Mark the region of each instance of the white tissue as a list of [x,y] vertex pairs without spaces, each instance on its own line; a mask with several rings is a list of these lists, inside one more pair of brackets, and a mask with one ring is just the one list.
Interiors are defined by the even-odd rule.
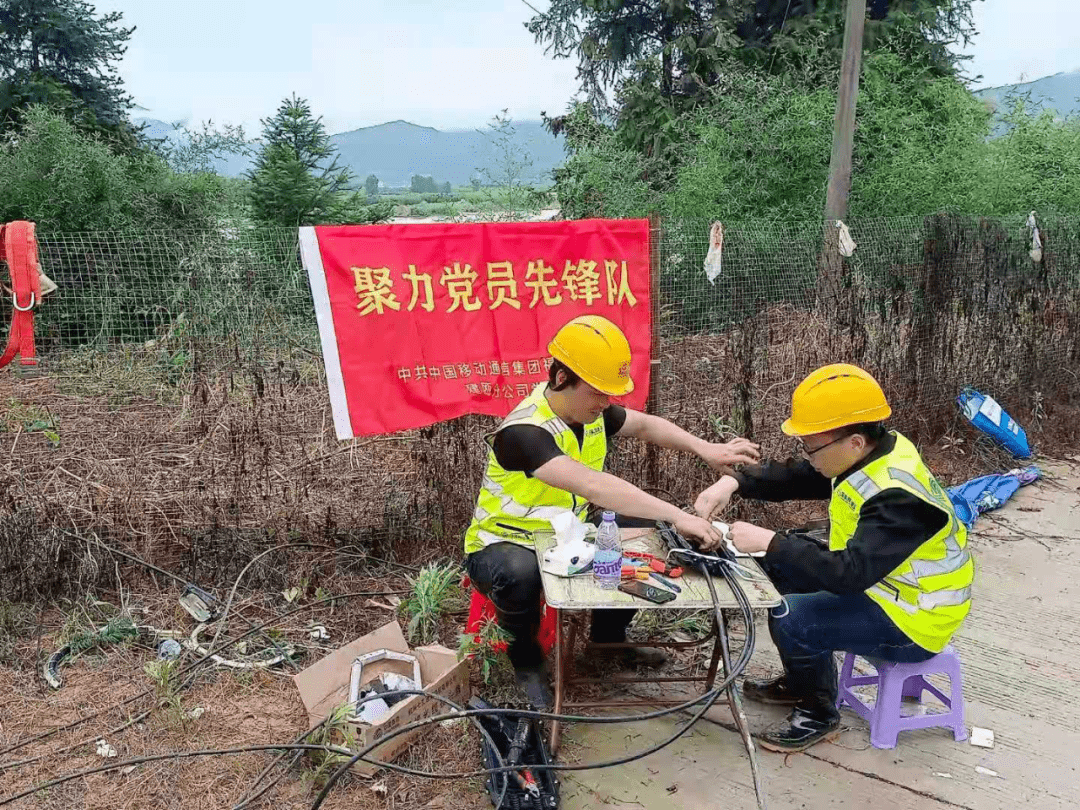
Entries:
[[555,535],[556,544],[544,552],[544,570],[555,575],[568,577],[587,569],[592,562],[595,549],[593,544],[584,541],[593,528],[579,519],[570,509],[552,518],[550,522]]

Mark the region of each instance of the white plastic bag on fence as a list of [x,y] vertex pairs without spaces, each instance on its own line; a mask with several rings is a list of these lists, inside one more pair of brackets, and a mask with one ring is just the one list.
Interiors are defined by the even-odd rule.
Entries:
[[1027,220],[1027,226],[1031,232],[1032,240],[1032,246],[1029,255],[1033,262],[1038,263],[1042,261],[1043,253],[1041,237],[1037,222],[1035,211],[1031,211]]
[[855,253],[856,245],[846,224],[837,219],[836,226],[839,231],[838,239],[839,251],[842,256],[849,258]]
[[722,274],[722,255],[724,231],[721,222],[714,222],[710,228],[709,249],[704,263],[704,267],[707,277],[711,284],[715,284],[716,279]]

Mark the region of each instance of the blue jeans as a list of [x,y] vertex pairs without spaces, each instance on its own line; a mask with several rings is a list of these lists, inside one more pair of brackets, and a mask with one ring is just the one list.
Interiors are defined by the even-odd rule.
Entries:
[[907,637],[865,593],[837,594],[826,592],[799,593],[787,585],[783,572],[775,566],[765,565],[765,569],[787,601],[787,613],[783,605],[769,612],[769,630],[783,663],[789,687],[815,708],[834,712],[838,688],[834,652],[841,651],[897,663],[913,663],[927,660],[935,654],[923,648]]

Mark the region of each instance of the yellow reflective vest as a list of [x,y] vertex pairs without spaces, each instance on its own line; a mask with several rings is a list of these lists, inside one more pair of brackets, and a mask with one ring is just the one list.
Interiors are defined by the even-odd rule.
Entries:
[[924,543],[898,567],[865,592],[910,639],[931,652],[942,651],[969,612],[974,564],[967,547],[966,527],[957,519],[946,493],[927,468],[914,445],[904,436],[895,432],[896,442],[893,451],[869,463],[834,486],[829,506],[830,524],[829,548],[838,552],[847,547],[857,528],[860,511],[864,502],[885,489],[900,488],[947,514],[945,527]]
[[[584,519],[588,504],[585,499],[547,484],[520,471],[507,471],[498,463],[493,449],[489,449],[487,466],[473,518],[465,536],[465,554],[473,553],[493,543],[512,542],[532,548],[534,531],[549,530],[551,517],[568,509]],[[494,438],[501,429],[516,425],[533,425],[550,432],[562,453],[597,471],[602,471],[607,452],[607,441],[603,416],[584,427],[584,438],[580,445],[576,436],[567,424],[553,412],[545,396],[548,384],[542,383],[506,417],[496,430],[484,437],[489,447],[493,447]]]

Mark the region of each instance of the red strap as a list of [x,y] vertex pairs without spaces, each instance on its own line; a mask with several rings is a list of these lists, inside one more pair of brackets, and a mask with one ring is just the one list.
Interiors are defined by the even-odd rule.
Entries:
[[40,302],[41,295],[39,262],[34,222],[18,221],[0,227],[0,253],[6,261],[10,270],[13,301],[12,319],[7,346],[0,360],[0,368],[6,366],[18,353],[21,366],[36,366],[34,331],[34,309]]

